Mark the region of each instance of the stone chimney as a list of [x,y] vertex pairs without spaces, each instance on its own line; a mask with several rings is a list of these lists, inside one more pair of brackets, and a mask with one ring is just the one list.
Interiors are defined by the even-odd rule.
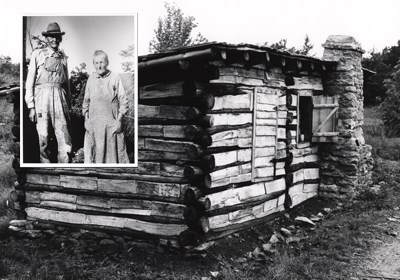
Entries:
[[336,35],[329,37],[323,46],[324,50],[323,60],[335,61],[338,63],[336,70],[327,74],[324,78],[324,90],[326,94],[339,96],[338,123],[339,141],[335,143],[320,144],[319,152],[321,167],[321,173],[320,196],[325,197],[350,198],[357,194],[360,190],[366,187],[370,184],[373,164],[373,160],[371,156],[371,146],[365,144],[362,127],[364,118],[363,101],[363,72],[361,63],[363,51],[360,44],[351,36]]

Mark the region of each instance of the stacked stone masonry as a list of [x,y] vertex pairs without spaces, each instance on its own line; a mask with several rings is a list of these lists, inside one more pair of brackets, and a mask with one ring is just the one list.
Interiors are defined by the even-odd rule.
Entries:
[[363,109],[363,74],[361,62],[363,52],[360,46],[353,37],[345,36],[330,36],[324,45],[325,51],[322,59],[339,62],[335,72],[328,73],[324,81],[324,88],[326,93],[339,96],[339,113],[338,118],[339,140],[337,143],[329,144],[321,144],[319,150],[321,170],[320,196],[329,197],[348,198],[353,196],[359,191],[370,183],[373,164],[373,160],[371,156],[371,146],[366,144],[364,139],[362,127],[364,118]]

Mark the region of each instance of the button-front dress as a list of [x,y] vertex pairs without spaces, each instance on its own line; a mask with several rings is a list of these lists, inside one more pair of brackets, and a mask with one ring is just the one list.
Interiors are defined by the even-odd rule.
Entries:
[[88,79],[85,90],[85,95],[83,103],[83,114],[88,113],[88,118],[85,125],[86,129],[84,147],[84,163],[129,163],[129,159],[126,150],[126,146],[123,132],[116,133],[116,130],[119,122],[117,118],[120,112],[123,116],[128,110],[128,100],[120,78],[116,73],[109,71],[106,75],[101,76],[95,72]]

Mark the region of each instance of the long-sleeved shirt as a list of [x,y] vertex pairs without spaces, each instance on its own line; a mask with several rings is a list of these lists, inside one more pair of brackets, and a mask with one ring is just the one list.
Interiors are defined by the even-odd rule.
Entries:
[[[70,95],[68,77],[67,58],[68,58],[62,50],[56,51],[50,48],[45,48],[43,49],[37,49],[33,51],[31,56],[26,83],[26,88],[25,101],[28,108],[35,108],[35,86],[40,84],[53,83],[62,84],[62,86],[65,90],[67,95],[67,101]],[[63,71],[53,71],[58,67],[62,67]],[[56,60],[52,58],[61,58]]]

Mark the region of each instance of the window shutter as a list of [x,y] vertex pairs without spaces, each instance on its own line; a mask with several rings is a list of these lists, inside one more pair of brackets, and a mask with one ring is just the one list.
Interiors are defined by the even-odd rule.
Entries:
[[317,96],[313,96],[313,121],[312,138],[312,142],[337,142],[339,133],[337,130],[337,112],[339,105],[337,96],[326,96],[321,95]]

